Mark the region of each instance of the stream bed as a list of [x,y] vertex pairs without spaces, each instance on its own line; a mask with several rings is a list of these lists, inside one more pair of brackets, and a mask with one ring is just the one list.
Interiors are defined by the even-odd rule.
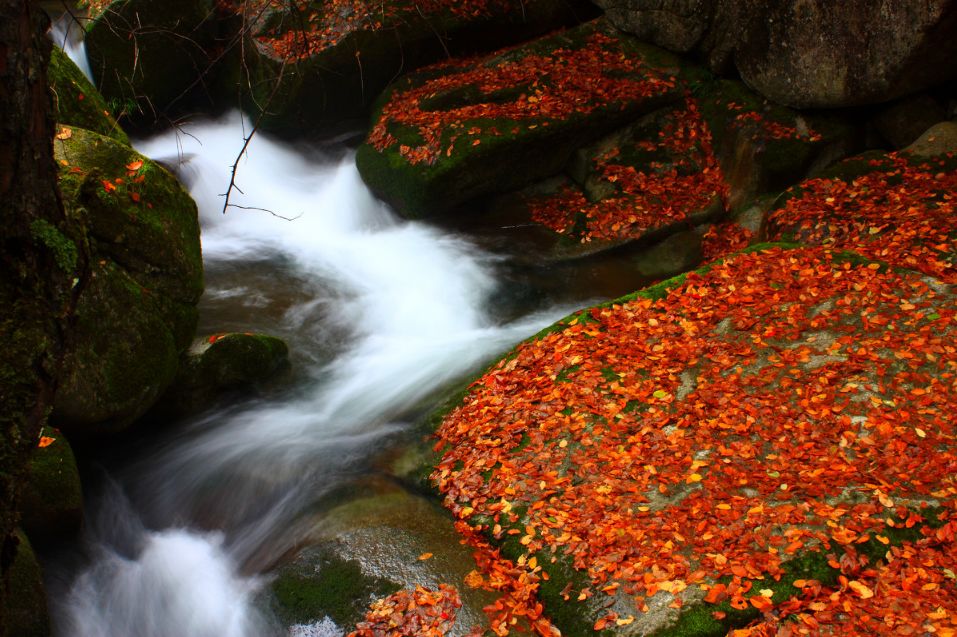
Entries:
[[229,209],[223,209],[230,173],[251,126],[237,113],[220,120],[190,124],[136,144],[139,151],[162,162],[179,176],[199,205],[207,287],[200,308],[200,335],[226,331],[258,331],[282,337],[290,346],[293,374],[280,392],[227,403],[187,422],[164,423],[129,446],[94,455],[85,537],[52,579],[51,594],[58,635],[74,637],[115,636],[249,637],[263,635],[342,636],[374,597],[408,585],[456,584],[463,596],[459,634],[482,621],[481,608],[495,598],[461,584],[474,563],[438,504],[403,488],[377,460],[403,443],[403,433],[448,390],[517,342],[609,291],[593,292],[589,271],[562,270],[560,286],[549,280],[547,269],[522,267],[507,250],[508,241],[487,231],[470,237],[453,229],[401,220],[367,191],[356,172],[352,150],[342,144],[295,147],[257,134],[239,161]]

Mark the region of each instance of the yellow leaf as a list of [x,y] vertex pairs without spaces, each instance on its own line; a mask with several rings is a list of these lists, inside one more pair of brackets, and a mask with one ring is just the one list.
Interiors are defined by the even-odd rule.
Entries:
[[54,137],[59,140],[64,140],[68,139],[72,137],[72,129],[65,126],[61,126],[60,131]]
[[434,556],[431,552],[427,552],[422,554],[418,557],[418,560],[422,561],[430,559]]
[[855,593],[863,599],[867,599],[873,597],[874,595],[873,591],[868,587],[862,583],[856,580],[853,580],[848,583],[848,585]]

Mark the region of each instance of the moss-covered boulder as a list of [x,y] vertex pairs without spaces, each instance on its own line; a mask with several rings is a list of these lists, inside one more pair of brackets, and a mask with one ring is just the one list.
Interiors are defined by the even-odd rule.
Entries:
[[569,31],[547,37],[487,57],[440,64],[405,77],[388,89],[373,117],[372,130],[357,155],[358,170],[371,189],[407,217],[437,215],[475,197],[515,189],[561,171],[575,149],[596,140],[626,122],[681,99],[682,91],[678,77],[684,68],[676,58],[624,35],[598,20]]
[[483,534],[519,567],[513,577],[544,604],[545,612],[565,635],[723,635],[746,625],[765,635],[798,623],[842,635],[854,625],[869,635],[885,631],[887,598],[908,599],[890,627],[914,625],[930,633],[946,628],[957,604],[949,574],[957,548],[955,422],[957,353],[951,345],[957,329],[957,296],[954,289],[926,276],[821,248],[763,245],[636,294],[574,314],[521,345],[482,375],[437,430],[442,458],[431,475],[448,508],[474,532]]
[[520,3],[499,0],[433,1],[388,0],[372,4],[313,1],[291,5],[262,2],[243,2],[236,8],[252,27],[246,49],[250,91],[246,106],[253,112],[263,112],[262,129],[289,136],[331,132],[343,126],[365,121],[369,108],[381,91],[397,76],[446,57],[491,50],[593,17],[597,8],[581,0],[532,0]]
[[65,436],[56,429],[45,427],[30,463],[28,480],[24,486],[20,503],[21,525],[34,544],[40,545],[73,537],[80,529],[83,517],[83,497],[79,474],[73,452]]
[[2,613],[3,623],[0,627],[0,633],[6,637],[49,637],[52,633],[41,569],[28,539],[22,531],[18,531],[16,535],[18,543],[11,567],[6,575],[10,582],[9,589],[13,592],[12,596],[6,599]]
[[214,405],[220,400],[231,393],[257,391],[276,379],[277,375],[289,368],[288,347],[281,339],[263,334],[241,333],[226,333],[213,335],[195,340],[182,359],[176,376],[163,398],[151,412],[151,416],[180,417],[200,412]]
[[[874,259],[923,272],[948,283],[957,283],[957,202],[954,194],[957,189],[957,157],[951,149],[943,154],[891,153],[870,152],[835,165],[819,177],[802,182],[782,195],[767,218],[767,236],[772,239],[792,240],[841,249],[853,250]],[[923,146],[924,152],[936,150],[936,134],[929,134],[935,141]],[[946,136],[947,126],[941,129],[941,142]]]
[[129,139],[112,115],[104,99],[73,61],[59,47],[54,47],[51,52],[50,64],[48,68],[48,79],[53,94],[54,116],[58,123],[87,129],[113,138],[121,143],[128,144]]
[[92,255],[90,280],[76,282],[83,287],[77,306],[76,334],[72,351],[67,354],[53,415],[55,425],[74,434],[123,429],[146,410],[173,380],[180,355],[192,340],[197,318],[196,304],[204,286],[196,205],[175,178],[160,166],[114,140],[80,128],[64,128],[55,143],[56,157],[60,164],[60,186],[68,213],[85,222]]
[[148,0],[115,0],[94,4],[86,37],[86,45],[95,84],[122,121],[141,127],[168,123],[168,117],[187,112],[198,103],[206,106],[217,101],[217,95],[210,95],[210,87],[217,85],[213,64],[222,54],[230,36],[228,32],[221,34],[222,26],[214,0],[175,0],[159,3]]

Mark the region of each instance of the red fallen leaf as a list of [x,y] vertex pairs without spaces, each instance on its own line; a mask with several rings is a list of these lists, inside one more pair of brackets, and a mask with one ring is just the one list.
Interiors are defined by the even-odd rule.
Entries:
[[101,182],[103,186],[105,191],[109,193],[116,191],[116,186],[108,180],[102,180]]
[[207,339],[209,344],[212,344],[216,342],[225,336],[224,334],[214,334],[216,335],[212,335]]
[[711,587],[704,599],[704,601],[712,604],[720,602],[727,598],[727,588],[723,583],[718,583]]
[[143,160],[137,160],[130,163],[125,166],[128,171],[134,172],[140,169],[143,165]]
[[40,448],[44,448],[51,445],[56,439],[52,437],[45,436],[41,436],[39,440],[38,447]]

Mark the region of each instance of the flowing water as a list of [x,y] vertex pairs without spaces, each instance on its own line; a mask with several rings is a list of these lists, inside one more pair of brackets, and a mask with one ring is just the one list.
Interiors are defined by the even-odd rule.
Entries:
[[[291,148],[257,134],[239,163],[230,207],[223,213],[225,191],[248,124],[237,114],[220,121],[192,125],[137,144],[139,150],[171,167],[188,186],[199,207],[207,281],[203,325],[207,329],[256,329],[283,336],[290,344],[297,373],[295,387],[278,398],[249,400],[181,425],[115,470],[90,508],[86,545],[87,561],[57,601],[58,634],[80,637],[123,636],[243,637],[286,631],[258,610],[253,600],[263,581],[260,574],[300,542],[311,519],[305,514],[323,494],[349,483],[439,391],[520,340],[568,312],[568,306],[511,319],[494,316],[495,297],[508,294],[495,279],[503,257],[487,254],[462,238],[421,223],[402,221],[367,192],[357,173],[352,152],[337,145],[330,151]],[[314,634],[339,634],[333,623],[325,621],[311,627]]]

